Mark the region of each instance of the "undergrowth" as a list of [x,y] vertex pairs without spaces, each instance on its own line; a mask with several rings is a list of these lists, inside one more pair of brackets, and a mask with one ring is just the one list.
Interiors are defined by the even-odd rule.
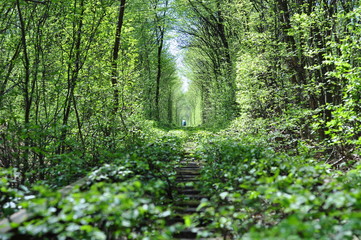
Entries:
[[[150,138],[144,146],[135,146],[126,153],[109,163],[91,172],[85,179],[85,183],[77,187],[65,197],[59,192],[55,192],[45,186],[34,186],[36,198],[20,202],[20,207],[26,209],[30,216],[29,220],[19,225],[13,224],[13,232],[0,236],[4,239],[12,239],[12,237],[20,237],[28,239],[163,239],[169,239],[176,226],[166,226],[167,220],[172,213],[168,205],[173,193],[175,174],[173,166],[179,161],[182,155],[182,140],[173,134],[157,138]],[[4,192],[8,199],[15,198],[16,193],[9,190]],[[6,185],[5,178],[1,178]]]
[[[311,154],[295,154],[295,151],[278,151],[273,143],[268,142],[270,136],[265,136],[227,130],[216,133],[192,128],[187,131],[179,130],[165,131],[158,129],[150,134],[144,133],[139,142],[120,154],[114,155],[113,161],[95,169],[86,178],[85,183],[77,187],[66,197],[43,186],[37,186],[31,191],[36,197],[32,199],[25,199],[26,191],[12,189],[10,180],[5,176],[14,173],[8,171],[1,176],[1,203],[8,208],[2,207],[3,214],[8,216],[12,202],[26,209],[33,217],[21,225],[13,225],[15,230],[2,239],[11,239],[11,235],[25,237],[31,239],[171,239],[173,233],[184,227],[194,227],[203,219],[209,219],[209,226],[203,231],[199,231],[199,236],[207,237],[218,231],[229,239],[277,240],[282,239],[314,239],[353,240],[361,237],[361,165],[355,164],[351,171],[340,171],[327,164],[313,158]],[[184,155],[184,142],[190,142],[194,151],[192,155],[203,162],[199,188],[210,200],[203,200],[198,208],[201,212],[192,218],[185,216],[185,226],[170,226],[166,224],[173,215],[170,207],[175,187],[175,168]]]
[[204,210],[200,217],[212,219],[209,231],[217,230],[234,239],[356,239],[361,236],[361,165],[348,172],[335,171],[328,165],[303,156],[294,156],[278,153],[264,145],[251,143],[249,141],[237,140],[223,135],[210,138],[202,143],[202,147],[199,151],[205,162],[202,172],[201,188],[204,193],[211,197],[209,201],[203,201],[199,208]]

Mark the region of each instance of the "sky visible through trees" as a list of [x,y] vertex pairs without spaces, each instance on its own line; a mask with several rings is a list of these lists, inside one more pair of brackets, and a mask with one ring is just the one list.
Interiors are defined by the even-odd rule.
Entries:
[[188,91],[189,85],[189,80],[186,75],[187,69],[184,62],[184,58],[185,54],[183,49],[180,47],[179,40],[175,34],[168,42],[169,42],[169,48],[170,52],[175,58],[177,72],[180,79],[182,83],[182,92],[184,93]]

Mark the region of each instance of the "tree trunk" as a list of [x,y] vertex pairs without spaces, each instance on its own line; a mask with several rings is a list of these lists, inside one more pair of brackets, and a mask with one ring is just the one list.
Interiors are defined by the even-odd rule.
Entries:
[[118,111],[119,107],[119,95],[118,82],[117,63],[119,56],[120,45],[121,39],[121,32],[123,24],[126,0],[120,0],[118,19],[113,50],[112,55],[112,62],[111,60],[112,72],[111,81],[113,89],[113,99],[114,103],[113,108],[113,112],[114,116]]
[[[80,14],[77,20],[74,24],[73,29],[73,42],[70,54],[70,59],[74,61],[69,61],[68,68],[67,78],[68,84],[67,94],[65,102],[63,117],[63,126],[65,127],[62,131],[60,139],[61,144],[58,153],[63,153],[65,150],[65,146],[64,142],[67,136],[67,128],[68,122],[70,115],[72,105],[73,107],[74,93],[75,89],[81,67],[81,53],[82,35],[84,11],[84,0],[81,0],[80,5]],[[75,1],[74,8],[77,8]]]
[[23,54],[24,76],[23,88],[24,100],[24,125],[26,133],[24,143],[25,147],[23,160],[22,164],[23,166],[21,170],[22,174],[23,174],[22,179],[22,183],[25,179],[25,174],[28,170],[29,166],[29,160],[30,148],[31,140],[28,133],[29,129],[30,118],[31,104],[31,94],[29,89],[30,87],[30,62],[28,53],[26,35],[25,24],[20,5],[20,1],[18,0],[16,2],[18,12],[21,34],[22,48]]
[[156,108],[155,117],[158,122],[160,119],[160,108],[159,104],[160,88],[160,84],[162,72],[162,65],[161,60],[163,47],[164,41],[164,29],[161,27],[159,27],[160,31],[160,34],[158,42],[157,61],[157,70],[156,83],[155,102],[155,106]]

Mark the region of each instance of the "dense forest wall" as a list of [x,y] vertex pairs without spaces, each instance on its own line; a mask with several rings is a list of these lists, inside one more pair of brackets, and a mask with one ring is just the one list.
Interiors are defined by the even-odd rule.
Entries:
[[0,167],[16,167],[21,173],[19,182],[33,182],[39,179],[58,177],[64,175],[78,175],[85,171],[84,166],[91,167],[102,162],[106,151],[113,152],[120,148],[133,143],[141,134],[139,130],[144,119],[150,119],[166,122],[173,120],[172,112],[174,107],[172,103],[174,87],[178,80],[175,74],[174,64],[163,41],[169,28],[169,23],[167,1],[111,1],[107,0],[95,1],[88,0],[30,1],[17,0],[15,1],[2,1],[0,5],[0,146]]
[[360,82],[360,6],[358,1],[290,0],[257,1],[251,0],[232,1],[220,0],[202,1],[196,0],[186,0],[181,2],[188,5],[187,10],[190,23],[184,27],[183,31],[187,36],[187,46],[189,46],[188,61],[193,70],[193,84],[195,91],[202,100],[202,114],[203,122],[209,125],[218,125],[239,115],[239,128],[245,128],[246,122],[255,123],[253,127],[262,122],[262,126],[287,142],[302,140],[316,144],[323,142],[329,148],[345,154],[356,145],[360,144],[360,118],[358,113],[360,104],[359,86]]

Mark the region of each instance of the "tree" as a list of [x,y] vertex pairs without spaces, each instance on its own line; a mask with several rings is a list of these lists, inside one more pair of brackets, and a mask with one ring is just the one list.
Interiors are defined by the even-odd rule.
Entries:
[[120,0],[118,19],[115,36],[115,38],[113,50],[111,63],[112,67],[112,74],[111,81],[113,89],[114,99],[114,113],[115,115],[118,111],[119,105],[119,95],[118,82],[117,77],[118,79],[117,68],[117,62],[118,60],[121,41],[121,32],[124,20],[124,16],[126,0]]
[[203,122],[207,123],[211,118],[214,123],[219,122],[224,122],[224,120],[230,120],[235,116],[237,109],[235,97],[235,71],[233,62],[235,53],[231,47],[232,38],[229,26],[230,26],[226,19],[225,8],[222,6],[227,3],[219,0],[209,1],[206,5],[204,2],[196,0],[187,0],[187,4],[191,7],[186,10],[188,22],[180,31],[187,36],[187,42],[185,46],[191,50],[187,59],[196,58],[192,60],[193,71],[197,72],[197,76],[193,81],[195,82],[200,81],[205,83],[198,84],[202,93],[203,109]]

